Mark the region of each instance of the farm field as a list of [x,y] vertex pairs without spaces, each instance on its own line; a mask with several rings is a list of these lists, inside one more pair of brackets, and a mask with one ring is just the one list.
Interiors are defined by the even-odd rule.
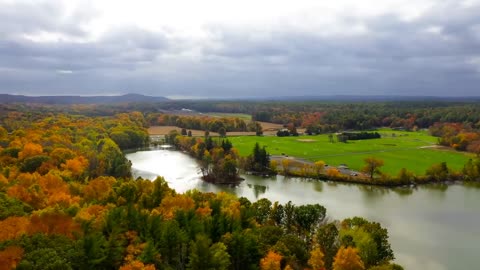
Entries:
[[[174,126],[152,126],[148,128],[149,135],[164,135],[168,134],[172,130],[177,130],[179,133],[181,130],[181,128]],[[271,123],[263,122],[259,122],[264,130],[264,135],[271,136],[276,135],[277,131],[283,127],[282,125]],[[228,132],[227,135],[230,136],[250,136],[255,135],[255,132]],[[196,137],[199,136],[204,136],[205,132],[202,130],[186,129],[192,131],[192,135]],[[210,132],[211,136],[218,136],[218,133],[214,132]],[[298,129],[299,132],[304,132],[304,129]]]
[[[169,134],[170,131],[175,130],[180,133],[182,129],[178,127],[174,126],[152,126],[148,128],[148,133],[151,135],[165,135]],[[204,136],[205,134],[204,130],[200,130],[188,129],[188,130],[192,131],[192,136],[198,137],[199,136]],[[211,136],[218,136],[218,133],[212,132],[210,132]],[[255,136],[255,133],[250,134]]]
[[239,118],[246,121],[251,121],[252,118],[251,115],[247,114],[237,113],[225,113],[213,112],[210,112],[206,113],[200,113],[200,115],[205,115],[213,117],[225,118],[229,118],[231,117],[235,118]]
[[254,136],[228,137],[243,157],[250,154],[256,142],[267,147],[267,151],[272,155],[286,155],[311,161],[323,160],[328,164],[335,166],[345,164],[355,170],[360,170],[364,165],[364,158],[371,156],[384,160],[385,165],[381,168],[382,172],[395,176],[402,167],[419,175],[425,174],[426,169],[435,163],[446,162],[449,168],[456,170],[461,170],[466,162],[473,155],[435,146],[437,138],[429,135],[424,131],[413,132],[397,131],[384,129],[378,131],[383,137],[379,139],[348,141],[347,143],[331,142],[326,134],[314,136],[285,137],[267,136],[260,137]]
[[[180,133],[182,129],[178,127],[174,126],[153,126],[148,128],[148,133],[151,135],[165,135],[169,134],[170,131],[175,130]],[[228,132],[228,134],[226,135],[233,136],[254,136],[256,132]],[[205,131],[202,130],[188,129],[187,130],[192,132],[192,136],[195,137],[202,137],[205,135]],[[210,136],[219,136],[219,134],[215,132],[210,132]]]

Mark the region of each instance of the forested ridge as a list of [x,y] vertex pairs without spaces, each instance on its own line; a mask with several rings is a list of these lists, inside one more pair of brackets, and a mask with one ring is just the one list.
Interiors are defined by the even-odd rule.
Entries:
[[[221,101],[171,101],[159,104],[154,108],[165,110],[177,110],[186,108],[201,112],[243,113],[252,115],[252,120],[284,124],[291,123],[298,127],[311,127],[320,126],[321,131],[349,129],[363,130],[378,127],[400,127],[408,129],[419,128],[427,128],[438,122],[471,123],[478,127],[480,119],[480,103],[474,100],[470,102],[446,101],[427,101],[368,102],[302,101]],[[140,108],[136,109],[146,112],[153,112],[152,108]]]
[[[165,180],[159,176],[156,180],[132,179],[129,162],[121,150],[144,146],[149,142],[144,115],[139,112],[120,113],[109,116],[87,116],[79,114],[53,112],[42,114],[24,108],[18,111],[10,110],[1,116],[0,139],[0,269],[265,269],[402,269],[391,263],[394,256],[388,240],[388,233],[380,224],[357,218],[335,221],[329,219],[325,208],[319,204],[309,205],[280,204],[263,199],[253,202],[224,193],[202,193],[195,191],[179,194],[169,188]],[[235,151],[225,142],[220,148]]]
[[[366,102],[284,101],[280,102],[276,101],[204,101],[200,100],[190,101],[172,100],[159,103],[145,102],[103,105],[91,105],[85,104],[69,105],[17,104],[0,104],[0,116],[5,115],[10,111],[23,111],[32,117],[36,115],[40,116],[46,113],[59,113],[80,114],[90,116],[112,116],[116,114],[134,111],[142,112],[149,121],[157,121],[160,115],[185,108],[200,112],[243,113],[251,115],[253,120],[285,124],[291,123],[298,127],[311,127],[320,126],[322,131],[348,129],[364,130],[379,127],[400,127],[408,129],[419,128],[428,128],[438,122],[443,123],[469,123],[478,129],[480,118],[480,102],[474,100],[470,102],[449,101],[430,101]],[[163,124],[172,124],[174,120],[164,118]]]

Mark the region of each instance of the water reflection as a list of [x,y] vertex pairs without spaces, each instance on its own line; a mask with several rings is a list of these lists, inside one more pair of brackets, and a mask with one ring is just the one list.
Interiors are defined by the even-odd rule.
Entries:
[[253,189],[255,198],[258,199],[260,195],[264,194],[267,191],[268,187],[263,185],[249,184],[247,184],[248,187],[252,189]]
[[360,191],[365,195],[369,197],[381,197],[389,193],[390,191],[390,189],[382,187],[375,186],[361,185],[356,185],[356,186],[358,189]]
[[437,184],[423,185],[417,188],[420,190],[428,191],[429,197],[429,199],[434,199],[438,201],[436,202],[440,202],[444,200],[447,193],[446,191],[447,191],[450,185],[441,183]]
[[385,188],[376,186],[358,185],[356,186],[360,193],[361,193],[365,203],[369,204],[369,205],[378,203],[380,201],[388,194],[390,193],[390,189]]
[[400,196],[407,196],[413,194],[415,188],[409,187],[399,187],[391,189],[392,191],[393,192]]
[[323,187],[324,183],[321,181],[315,181],[311,184],[313,184],[313,189],[318,192],[322,192],[323,191]]
[[480,189],[480,182],[466,182],[464,185],[471,188]]
[[445,192],[448,189],[449,185],[450,184],[441,183],[437,183],[439,184],[434,184],[424,185],[420,187],[422,188],[437,191]]
[[338,182],[335,182],[330,181],[326,182],[328,187],[330,188],[334,188],[338,186]]

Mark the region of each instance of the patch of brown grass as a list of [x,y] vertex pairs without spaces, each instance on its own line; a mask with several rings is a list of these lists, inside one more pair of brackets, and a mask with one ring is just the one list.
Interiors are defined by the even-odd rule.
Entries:
[[[149,135],[166,135],[173,130],[177,130],[180,134],[181,128],[174,126],[151,126],[148,130]],[[265,122],[259,122],[261,125],[263,130],[263,134],[267,136],[276,135],[277,131],[283,128],[282,124],[277,124]],[[227,132],[227,136],[252,136],[256,135],[255,132]],[[186,129],[192,131],[192,136],[198,137],[200,136],[204,136],[205,132],[201,130]],[[218,133],[214,132],[210,132],[210,136],[218,136]],[[298,129],[297,132],[304,132],[304,129]]]
[[[152,127],[148,128],[148,133],[151,135],[167,135],[170,131],[175,130],[179,132],[180,133],[182,129],[178,127],[174,126],[150,126]],[[205,132],[202,130],[193,130],[187,129],[188,132],[189,130],[192,132],[192,136],[204,136]],[[212,132],[210,132],[210,135],[213,136],[218,136],[218,133]]]
[[283,125],[279,124],[272,123],[266,122],[259,122],[261,125],[264,132],[267,131],[276,131],[283,128]]

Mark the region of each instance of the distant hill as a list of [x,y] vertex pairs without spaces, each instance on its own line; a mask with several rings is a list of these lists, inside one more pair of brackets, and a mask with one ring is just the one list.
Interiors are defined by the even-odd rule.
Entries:
[[106,104],[119,103],[158,102],[168,101],[169,99],[163,97],[159,97],[147,96],[139,94],[128,94],[117,96],[28,96],[20,95],[0,94],[0,103],[29,103],[52,104]]
[[428,101],[451,102],[473,102],[480,101],[480,96],[463,96],[453,97],[431,96],[407,96],[385,95],[328,95],[324,96],[287,96],[267,97],[247,98],[246,100],[274,101],[328,101],[351,102],[374,102],[397,101]]

